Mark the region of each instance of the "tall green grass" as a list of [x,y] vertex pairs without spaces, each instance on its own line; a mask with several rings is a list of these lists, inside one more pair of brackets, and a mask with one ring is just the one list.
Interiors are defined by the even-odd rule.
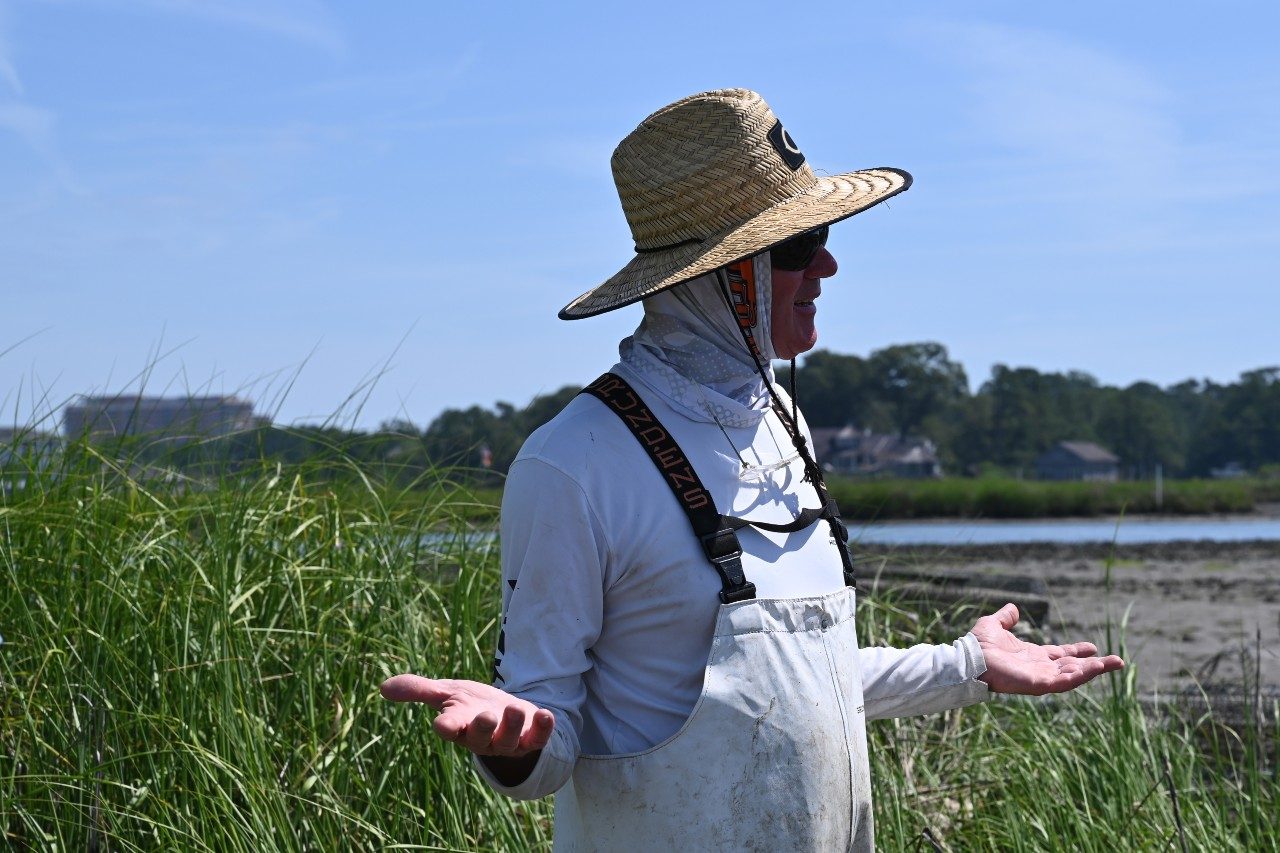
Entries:
[[[495,552],[463,536],[441,546],[440,532],[466,533],[476,500],[442,477],[395,488],[353,475],[340,489],[314,482],[306,472],[268,468],[201,490],[179,481],[138,481],[125,466],[87,452],[76,462],[0,474],[11,486],[0,493],[0,846],[31,850],[132,849],[280,850],[393,848],[516,850],[548,848],[550,803],[513,804],[487,791],[461,750],[434,738],[426,708],[386,704],[376,693],[380,679],[399,671],[488,679],[495,640],[499,593]],[[1184,722],[1145,711],[1125,676],[1089,694],[1053,702],[1005,700],[929,718],[874,724],[870,732],[879,841],[884,850],[1150,850],[1185,843],[1188,850],[1274,849],[1280,831],[1274,741],[1254,730],[1233,731],[1210,719]],[[955,636],[938,614],[919,616],[879,599],[861,605],[863,641],[900,644]]]
[[1141,513],[1192,514],[1238,513],[1252,511],[1260,500],[1274,499],[1272,485],[1263,481],[1221,480],[1167,480],[1159,501],[1153,483],[1137,481],[1103,482],[1058,482],[1028,481],[1005,478],[947,478],[935,480],[865,480],[831,477],[828,488],[847,519],[868,520],[955,517],[978,518],[1020,518],[1079,517]]
[[492,555],[460,541],[445,554],[428,545],[441,529],[460,529],[457,489],[418,483],[413,504],[370,484],[362,495],[310,485],[299,472],[268,471],[201,493],[131,480],[119,465],[78,465],[35,473],[0,502],[0,829],[8,845],[21,849],[382,849],[399,844],[451,849],[521,849],[547,838],[546,806],[519,807],[487,791],[458,749],[434,738],[425,709],[390,705],[377,694],[379,680],[400,670],[487,677],[495,641],[498,580]]
[[[1194,714],[1175,704],[1153,706],[1136,695],[1136,666],[1132,666],[1070,695],[1044,698],[998,697],[982,705],[930,717],[884,721],[869,726],[878,841],[886,850],[1017,851],[1268,851],[1280,849],[1280,780],[1277,776],[1280,708],[1246,698],[1248,722],[1227,726],[1211,704]],[[972,624],[978,613],[930,614],[926,620],[896,608],[892,601],[864,602],[859,617],[865,642],[886,641],[901,645],[924,639],[943,642],[955,637],[955,624]],[[1240,693],[1256,698],[1247,683]],[[1122,643],[1112,651],[1126,655]]]

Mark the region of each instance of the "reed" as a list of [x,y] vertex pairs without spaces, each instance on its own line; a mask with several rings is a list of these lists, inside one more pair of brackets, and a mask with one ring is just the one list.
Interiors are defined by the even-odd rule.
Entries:
[[860,480],[832,476],[828,486],[846,519],[873,520],[947,517],[982,518],[1017,518],[1082,517],[1139,513],[1190,514],[1242,513],[1254,510],[1257,503],[1274,499],[1274,486],[1266,481],[1236,480],[1178,480],[1165,482],[1162,499],[1158,500],[1153,483],[1138,481],[1102,482],[1052,482],[1019,480],[1007,478],[947,478],[935,480]]
[[262,470],[204,492],[132,478],[126,466],[82,448],[56,467],[33,471],[0,502],[0,824],[8,847],[35,849],[382,849],[397,843],[447,849],[522,849],[547,839],[546,806],[518,807],[486,790],[457,748],[435,739],[425,709],[389,705],[377,695],[377,684],[387,675],[407,670],[486,677],[494,648],[499,579],[490,549],[459,537],[447,552],[431,546],[441,530],[464,532],[467,502],[445,484],[414,483],[414,501],[369,483],[363,493],[310,485],[305,471]]
[[[496,554],[485,538],[467,537],[469,520],[484,501],[435,473],[401,486],[351,467],[340,488],[279,466],[240,471],[235,480],[197,486],[179,480],[145,479],[130,466],[83,447],[56,462],[0,472],[0,736],[0,832],[11,849],[159,849],[260,850],[421,848],[459,850],[547,849],[550,803],[514,804],[491,793],[471,770],[464,752],[433,737],[426,708],[387,704],[376,693],[381,678],[405,670],[487,679],[496,638],[499,593]],[[1144,710],[1126,676],[1082,696],[1052,702],[1003,700],[934,717],[874,724],[870,732],[879,840],[885,850],[1147,850],[1185,836],[1189,849],[1273,849],[1280,834],[1275,756],[1261,730],[1236,731],[1206,719],[1182,721]],[[863,641],[901,644],[955,636],[941,613],[920,615],[878,599],[861,605]]]
[[[1139,701],[1134,666],[1065,697],[996,697],[985,704],[930,717],[884,721],[869,726],[878,839],[889,850],[1019,851],[1274,850],[1280,848],[1280,778],[1276,777],[1280,708],[1257,701],[1247,711],[1252,724],[1228,726],[1210,704],[1194,713],[1177,710],[1180,706]],[[864,603],[860,615],[866,643],[888,640],[900,645],[921,639],[943,642],[955,636],[955,624],[971,624],[977,613],[933,614],[925,621],[885,600]],[[1122,626],[1116,626],[1116,652],[1125,655]]]

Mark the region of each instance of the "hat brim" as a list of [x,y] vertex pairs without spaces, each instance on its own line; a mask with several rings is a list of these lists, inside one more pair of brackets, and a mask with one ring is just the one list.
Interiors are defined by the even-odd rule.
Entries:
[[773,206],[730,229],[709,236],[698,243],[679,246],[665,251],[640,253],[616,274],[598,286],[580,295],[559,312],[560,319],[571,320],[594,316],[634,303],[658,292],[696,278],[721,267],[760,253],[806,231],[853,216],[908,189],[912,182],[911,174],[895,168],[881,167],[831,176],[820,176],[808,190]]

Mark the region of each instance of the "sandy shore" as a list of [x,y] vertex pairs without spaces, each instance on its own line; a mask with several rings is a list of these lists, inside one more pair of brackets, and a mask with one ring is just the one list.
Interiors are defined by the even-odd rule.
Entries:
[[[1180,690],[1197,681],[1232,684],[1242,683],[1242,667],[1260,668],[1262,685],[1280,688],[1280,541],[1230,543],[1180,542],[1123,546],[1046,544],[946,547],[860,545],[857,552],[865,578],[879,569],[935,572],[944,575],[1020,575],[1043,581],[1050,603],[1047,631],[1052,640],[1088,639],[1104,645],[1106,621],[1126,620],[1125,638],[1128,662],[1138,668],[1139,683],[1144,690]],[[1107,562],[1112,565],[1108,590]]]

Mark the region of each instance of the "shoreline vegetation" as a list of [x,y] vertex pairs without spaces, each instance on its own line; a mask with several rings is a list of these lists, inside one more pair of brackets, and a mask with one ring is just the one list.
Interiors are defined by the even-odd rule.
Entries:
[[[491,506],[494,495],[460,488],[453,472],[431,472],[406,482],[376,478],[349,459],[340,477],[271,462],[196,491],[175,480],[137,479],[130,465],[91,454],[69,454],[56,469],[32,467],[0,493],[0,845],[17,849],[379,849],[402,845],[461,850],[547,850],[550,842],[550,802],[512,803],[486,789],[462,750],[433,736],[427,709],[383,702],[376,685],[389,674],[410,671],[487,680],[498,633],[499,579],[495,548],[466,536],[451,537],[448,549],[432,544],[432,530],[474,530],[476,507]],[[1147,850],[1183,839],[1183,849],[1273,849],[1280,834],[1280,784],[1276,772],[1280,709],[1258,698],[1242,724],[1203,709],[1191,715],[1143,704],[1131,670],[1106,677],[1086,691],[1049,702],[1008,698],[938,715],[869,726],[878,841],[886,850]],[[860,604],[860,641],[898,645],[953,640],[953,624],[974,614],[913,610],[886,595]],[[1114,603],[1103,646],[1123,654],[1122,602]]]
[[[999,477],[923,479],[856,479],[831,475],[828,480],[829,492],[847,521],[867,522],[918,519],[1052,519],[1127,516],[1182,516],[1249,515],[1272,510],[1280,501],[1280,479],[1267,478],[1166,480],[1160,495],[1151,481],[1079,482],[1033,481]],[[476,522],[496,522],[502,493],[500,483],[458,487],[469,518]]]
[[950,518],[1024,519],[1142,515],[1192,515],[1247,514],[1280,500],[1280,479],[1249,478],[1216,480],[1206,479],[1166,480],[1159,494],[1152,481],[1082,482],[1033,481],[999,477],[904,480],[859,480],[831,477],[828,489],[847,519],[865,521],[899,519]]

